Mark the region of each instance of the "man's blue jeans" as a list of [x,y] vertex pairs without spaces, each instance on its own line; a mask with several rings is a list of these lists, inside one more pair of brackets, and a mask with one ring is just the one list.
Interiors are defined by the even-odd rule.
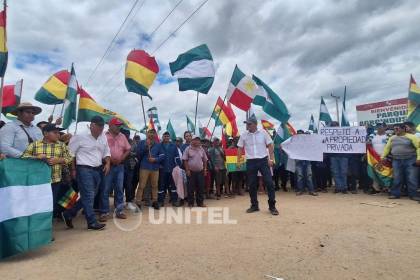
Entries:
[[335,187],[337,191],[346,191],[347,189],[347,181],[348,163],[348,159],[347,157],[339,156],[331,156],[330,159],[331,166],[331,170],[335,183]]
[[102,167],[95,168],[91,168],[82,166],[77,166],[76,170],[77,172],[77,181],[80,194],[80,198],[79,199],[74,206],[74,207],[64,212],[64,216],[70,218],[74,218],[77,214],[79,210],[83,208],[84,212],[88,225],[96,224],[97,222],[93,208],[94,200],[95,196],[97,193],[103,176]]
[[296,163],[297,184],[298,190],[299,192],[303,192],[305,188],[305,182],[306,184],[307,190],[310,192],[314,192],[314,190],[312,178],[312,174],[311,161],[299,160]]
[[109,195],[112,188],[114,192],[114,206],[117,213],[121,213],[124,208],[124,164],[120,164],[111,166],[109,173],[105,176],[104,181],[104,185],[103,192],[101,195],[101,199],[100,210],[101,214],[108,214],[110,209],[109,204]]
[[401,194],[401,187],[404,181],[406,183],[409,197],[417,197],[418,168],[419,167],[415,166],[416,160],[416,155],[408,159],[393,159],[392,163],[393,171],[393,185],[390,190],[390,194],[399,198]]

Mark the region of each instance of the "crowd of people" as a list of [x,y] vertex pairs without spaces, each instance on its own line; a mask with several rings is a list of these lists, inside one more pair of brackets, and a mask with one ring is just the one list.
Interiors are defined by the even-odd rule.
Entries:
[[[99,116],[92,117],[88,131],[74,135],[64,133],[60,127],[60,118],[54,124],[51,119],[34,124],[34,119],[42,110],[38,107],[23,101],[14,113],[18,119],[0,125],[0,158],[28,158],[45,161],[51,168],[51,182],[53,201],[53,217],[63,219],[68,228],[73,228],[72,220],[82,208],[89,229],[100,230],[104,228],[107,220],[111,218],[110,195],[113,195],[115,219],[127,219],[126,210],[150,208],[158,209],[168,203],[173,207],[206,207],[205,200],[212,199],[232,198],[249,193],[251,204],[248,213],[259,211],[258,193],[267,193],[269,210],[272,215],[278,215],[275,196],[277,190],[294,191],[300,196],[306,192],[314,197],[331,189],[335,193],[347,194],[362,191],[370,194],[389,193],[389,198],[397,199],[404,195],[418,201],[418,167],[420,163],[420,152],[414,124],[408,122],[394,126],[392,136],[385,122],[368,129],[367,143],[381,156],[381,161],[375,168],[392,160],[393,174],[393,185],[388,187],[368,177],[366,154],[324,154],[323,162],[313,162],[302,160],[296,160],[294,172],[287,169],[287,157],[275,141],[276,135],[269,135],[264,129],[259,129],[254,115],[245,120],[247,130],[238,137],[221,141],[217,138],[203,139],[187,131],[173,142],[169,133],[164,132],[160,141],[154,129],[148,130],[145,141],[135,134],[131,139],[129,130],[124,129],[123,122],[116,118],[109,120],[106,132],[104,119]],[[70,189],[79,193],[79,199],[71,208],[65,209],[56,202]],[[226,170],[226,148],[235,149],[237,169]],[[330,126],[339,126],[335,121]]]

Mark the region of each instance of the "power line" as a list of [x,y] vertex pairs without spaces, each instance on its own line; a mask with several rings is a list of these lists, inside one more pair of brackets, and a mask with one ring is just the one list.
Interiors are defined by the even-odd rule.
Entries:
[[209,0],[205,0],[191,13],[189,17],[188,17],[172,32],[169,35],[152,53],[153,54],[161,48],[176,32],[181,29],[183,25],[189,21],[208,1]]
[[112,46],[118,35],[121,31],[124,25],[132,12],[139,1],[140,0],[135,0],[129,12],[120,26],[117,32],[111,41],[106,50],[99,61],[94,68],[94,69],[89,76],[87,80],[86,85],[87,86],[96,72],[99,67],[102,63],[104,59],[109,52]]
[[[149,38],[152,38],[154,35],[156,33],[172,14],[175,10],[183,1],[184,0],[181,0],[177,2],[177,3],[165,17],[154,29],[151,33],[150,32]],[[104,85],[100,89],[98,94],[102,93],[103,91],[109,84],[121,71],[124,68],[125,64],[125,62],[111,77],[111,78],[106,81]],[[116,89],[121,83],[120,83],[110,91],[107,93],[109,93]]]

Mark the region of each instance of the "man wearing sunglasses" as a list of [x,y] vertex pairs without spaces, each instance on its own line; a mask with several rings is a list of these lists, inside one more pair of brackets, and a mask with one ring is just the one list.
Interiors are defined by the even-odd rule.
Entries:
[[0,153],[5,155],[6,157],[15,158],[20,158],[30,143],[32,143],[43,138],[41,130],[32,123],[34,121],[35,115],[38,115],[43,110],[39,107],[35,106],[28,102],[21,102],[12,114],[16,115],[17,119],[4,125],[0,130]]

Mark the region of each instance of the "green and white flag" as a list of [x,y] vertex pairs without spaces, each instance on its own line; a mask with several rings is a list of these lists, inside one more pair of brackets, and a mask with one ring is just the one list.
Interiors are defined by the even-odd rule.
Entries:
[[191,119],[187,116],[186,115],[187,123],[187,130],[191,132],[193,134],[195,134],[195,126]]
[[342,108],[341,125],[342,127],[346,127],[350,126],[350,123],[347,116],[346,109],[346,104],[345,106],[346,98],[346,87],[345,85],[344,94]]
[[280,98],[270,87],[257,77],[254,74],[252,78],[258,87],[257,95],[254,97],[253,104],[258,105],[262,107],[264,112],[281,122],[286,122],[290,119],[290,115],[286,106],[284,102]]
[[151,118],[153,121],[155,128],[157,131],[157,132],[161,131],[161,127],[158,116],[157,108],[156,107],[152,107],[147,110],[147,114],[149,119]]
[[333,122],[332,121],[332,119],[330,115],[326,105],[324,101],[323,97],[321,97],[320,112],[319,119],[320,123],[321,121],[327,123]]
[[52,236],[52,216],[53,204],[51,186],[51,168],[45,163],[39,160],[25,159],[16,159],[8,158],[0,161],[0,259],[21,253],[30,250],[35,249],[50,243]]
[[208,93],[214,81],[215,72],[215,68],[212,56],[209,49],[205,43],[184,53],[179,55],[176,61],[169,63],[171,74],[178,79],[179,91],[194,90],[206,94]]
[[68,129],[72,122],[77,120],[76,119],[77,89],[77,82],[74,68],[72,63],[71,69],[71,73],[68,86],[67,88],[66,97],[64,101],[63,110],[64,110],[63,121],[63,127],[64,129]]
[[176,134],[174,129],[171,123],[171,120],[169,119],[166,129],[167,131],[170,135],[171,140],[174,142],[176,141]]
[[315,121],[313,116],[311,113],[311,116],[308,130],[313,131],[311,132],[317,133],[317,129],[315,125]]

